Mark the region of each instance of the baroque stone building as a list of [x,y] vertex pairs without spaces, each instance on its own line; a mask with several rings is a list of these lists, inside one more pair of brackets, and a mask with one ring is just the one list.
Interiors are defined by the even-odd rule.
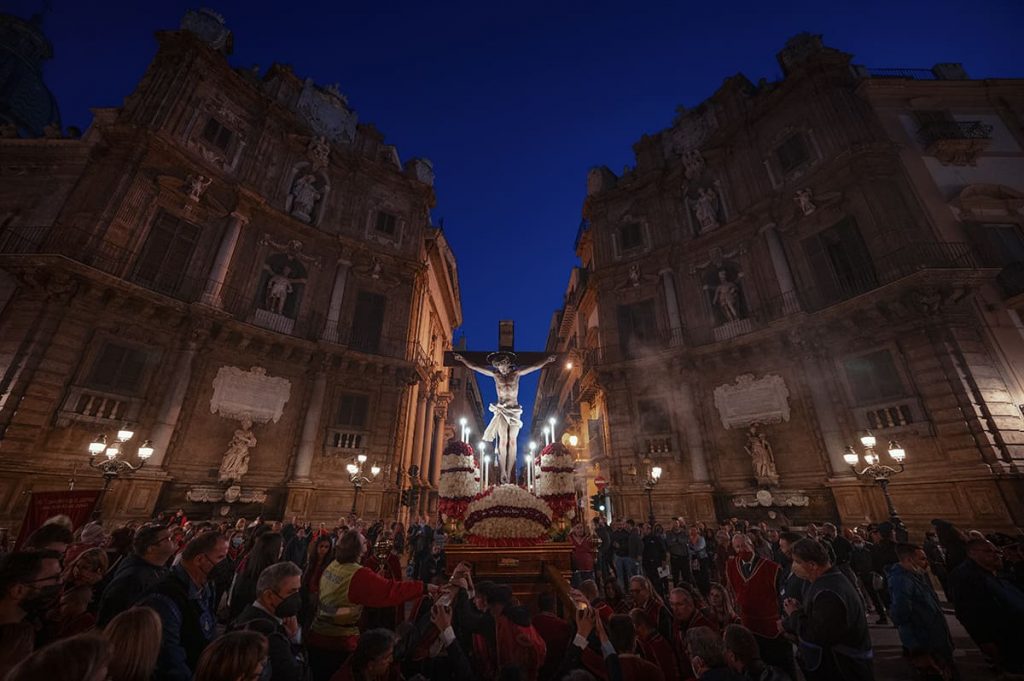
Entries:
[[[427,159],[402,160],[372,124],[362,123],[336,86],[323,87],[279,64],[264,71],[231,68],[227,59],[233,37],[217,14],[204,10],[187,14],[180,30],[157,33],[159,49],[139,85],[120,108],[95,110],[93,123],[80,140],[56,135],[0,138],[0,521],[19,523],[30,491],[66,489],[72,476],[80,489],[101,484],[88,465],[87,445],[102,433],[110,444],[123,424],[137,434],[120,452],[132,464],[140,441],[150,439],[154,453],[140,471],[116,480],[101,504],[105,519],[136,518],[179,505],[195,517],[253,515],[332,521],[353,509],[367,517],[395,517],[401,489],[416,488],[414,513],[431,508],[443,441],[453,430],[447,416],[448,376],[441,359],[462,319],[456,262],[443,232],[430,224],[434,173]],[[345,468],[362,460],[364,475],[375,479],[359,490]]]
[[590,171],[576,251],[581,263],[571,273],[562,309],[554,317],[547,350],[569,352],[574,368],[550,367],[541,378],[534,423],[559,414],[579,440],[584,467],[611,480],[616,514],[642,519],[649,511],[643,483],[652,465],[665,471],[651,494],[656,515],[708,520],[735,516],[784,524],[832,519],[853,524],[889,516],[880,487],[843,461],[847,444],[863,455],[859,437],[871,430],[883,463],[897,467],[885,450],[895,440],[906,450],[905,471],[891,478],[894,504],[909,526],[920,528],[936,516],[983,530],[1024,526],[1024,328],[1020,317],[1024,252],[1024,80],[970,79],[959,64],[940,64],[930,70],[865,68],[806,33],[790,40],[778,56],[784,78],[755,84],[738,74],[693,110],[681,111],[672,126],[635,143],[636,165],[617,176],[604,166]]

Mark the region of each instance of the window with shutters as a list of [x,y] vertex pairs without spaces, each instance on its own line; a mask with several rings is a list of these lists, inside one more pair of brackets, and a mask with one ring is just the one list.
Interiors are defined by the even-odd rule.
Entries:
[[644,244],[644,238],[642,225],[638,223],[628,223],[623,225],[619,229],[619,238],[621,250],[624,252],[634,249],[642,248]]
[[224,125],[214,117],[208,118],[201,135],[202,140],[208,145],[226,154],[231,146],[235,135],[233,131]]
[[784,175],[791,172],[810,160],[810,156],[807,144],[803,134],[798,132],[787,137],[776,149],[775,154],[781,170]]
[[351,341],[350,346],[362,352],[375,353],[379,351],[381,338],[383,329],[386,300],[385,296],[367,291],[360,291],[357,297],[353,320]]
[[368,395],[353,393],[343,393],[339,398],[337,410],[335,416],[335,426],[356,429],[365,429],[368,415]]
[[86,382],[89,387],[107,392],[128,395],[136,394],[140,389],[146,362],[146,353],[140,349],[108,341],[104,343],[90,369]]
[[905,395],[906,391],[892,355],[890,351],[884,349],[845,359],[842,363],[851,394],[857,404],[868,404],[880,402]]
[[376,231],[389,237],[396,237],[398,219],[396,215],[383,211],[378,211],[376,216],[375,227]]
[[664,403],[660,400],[648,399],[639,399],[637,402],[637,409],[640,419],[641,427],[641,431],[646,434],[664,434],[672,431],[671,422],[668,415],[661,405]]
[[165,212],[160,212],[150,229],[134,269],[133,280],[149,288],[171,295],[176,295],[180,292],[200,235],[200,228]]
[[657,323],[654,299],[650,299],[627,305],[620,305],[618,309],[618,326],[621,349],[627,358],[636,357],[639,351],[643,346],[655,343],[657,339]]
[[803,240],[801,244],[815,284],[811,299],[813,305],[817,307],[846,299],[877,287],[877,280],[872,260],[853,218],[846,218],[837,224]]

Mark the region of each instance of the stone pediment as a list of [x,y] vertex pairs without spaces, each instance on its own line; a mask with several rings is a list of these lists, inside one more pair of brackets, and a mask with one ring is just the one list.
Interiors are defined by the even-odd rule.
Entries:
[[306,79],[296,105],[297,112],[316,134],[336,143],[349,143],[355,138],[357,114],[349,108],[343,96],[333,86],[323,89],[315,85],[311,79]]

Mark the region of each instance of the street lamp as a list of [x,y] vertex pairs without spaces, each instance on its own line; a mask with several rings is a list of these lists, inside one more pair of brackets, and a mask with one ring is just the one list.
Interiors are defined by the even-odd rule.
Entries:
[[860,458],[852,446],[847,446],[843,455],[844,460],[853,470],[856,475],[870,477],[881,487],[887,506],[891,522],[898,531],[905,532],[906,528],[896,511],[888,488],[890,478],[904,471],[904,463],[906,456],[906,451],[896,440],[889,441],[888,454],[896,464],[896,468],[882,463],[880,458],[874,449],[877,439],[868,431],[860,440],[865,450],[863,457],[866,466],[858,472],[857,468]]
[[[657,486],[663,473],[662,467],[653,465],[650,459],[645,459],[644,464],[646,471],[642,482],[643,488],[647,495],[649,508],[649,522],[653,525],[655,521],[655,515],[652,496],[653,489]],[[637,472],[635,466],[633,466],[629,476],[636,478],[640,477]]]
[[[90,456],[89,465],[100,472],[104,480],[104,484],[96,503],[93,514],[94,519],[99,517],[102,503],[111,482],[124,474],[130,474],[142,468],[155,451],[150,441],[146,440],[137,448],[137,456],[139,463],[134,465],[121,456],[125,444],[134,437],[135,433],[125,424],[117,431],[114,442],[108,444],[106,434],[100,433],[87,447]],[[104,454],[103,459],[98,455]]]
[[354,492],[351,510],[351,515],[356,513],[358,495],[364,485],[372,484],[377,478],[381,471],[381,467],[375,463],[369,468],[370,476],[365,475],[364,468],[368,458],[366,454],[359,454],[355,459],[346,466],[346,470],[349,476],[349,482],[354,486]]

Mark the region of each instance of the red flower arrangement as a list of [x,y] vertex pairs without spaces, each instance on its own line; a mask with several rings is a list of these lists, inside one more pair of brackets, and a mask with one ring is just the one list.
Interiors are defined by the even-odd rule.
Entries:
[[482,546],[528,546],[545,540],[551,524],[551,511],[546,503],[519,487],[510,484],[491,488],[477,495],[466,510],[465,524],[468,542]]
[[438,511],[445,517],[459,519],[463,517],[469,504],[474,498],[479,488],[477,466],[472,448],[467,442],[453,441],[447,444],[442,454],[442,467],[440,473]]
[[540,473],[537,484],[537,493],[551,508],[556,518],[562,517],[576,509],[575,485],[573,480],[575,468],[572,454],[560,443],[556,442],[546,446],[540,453]]

